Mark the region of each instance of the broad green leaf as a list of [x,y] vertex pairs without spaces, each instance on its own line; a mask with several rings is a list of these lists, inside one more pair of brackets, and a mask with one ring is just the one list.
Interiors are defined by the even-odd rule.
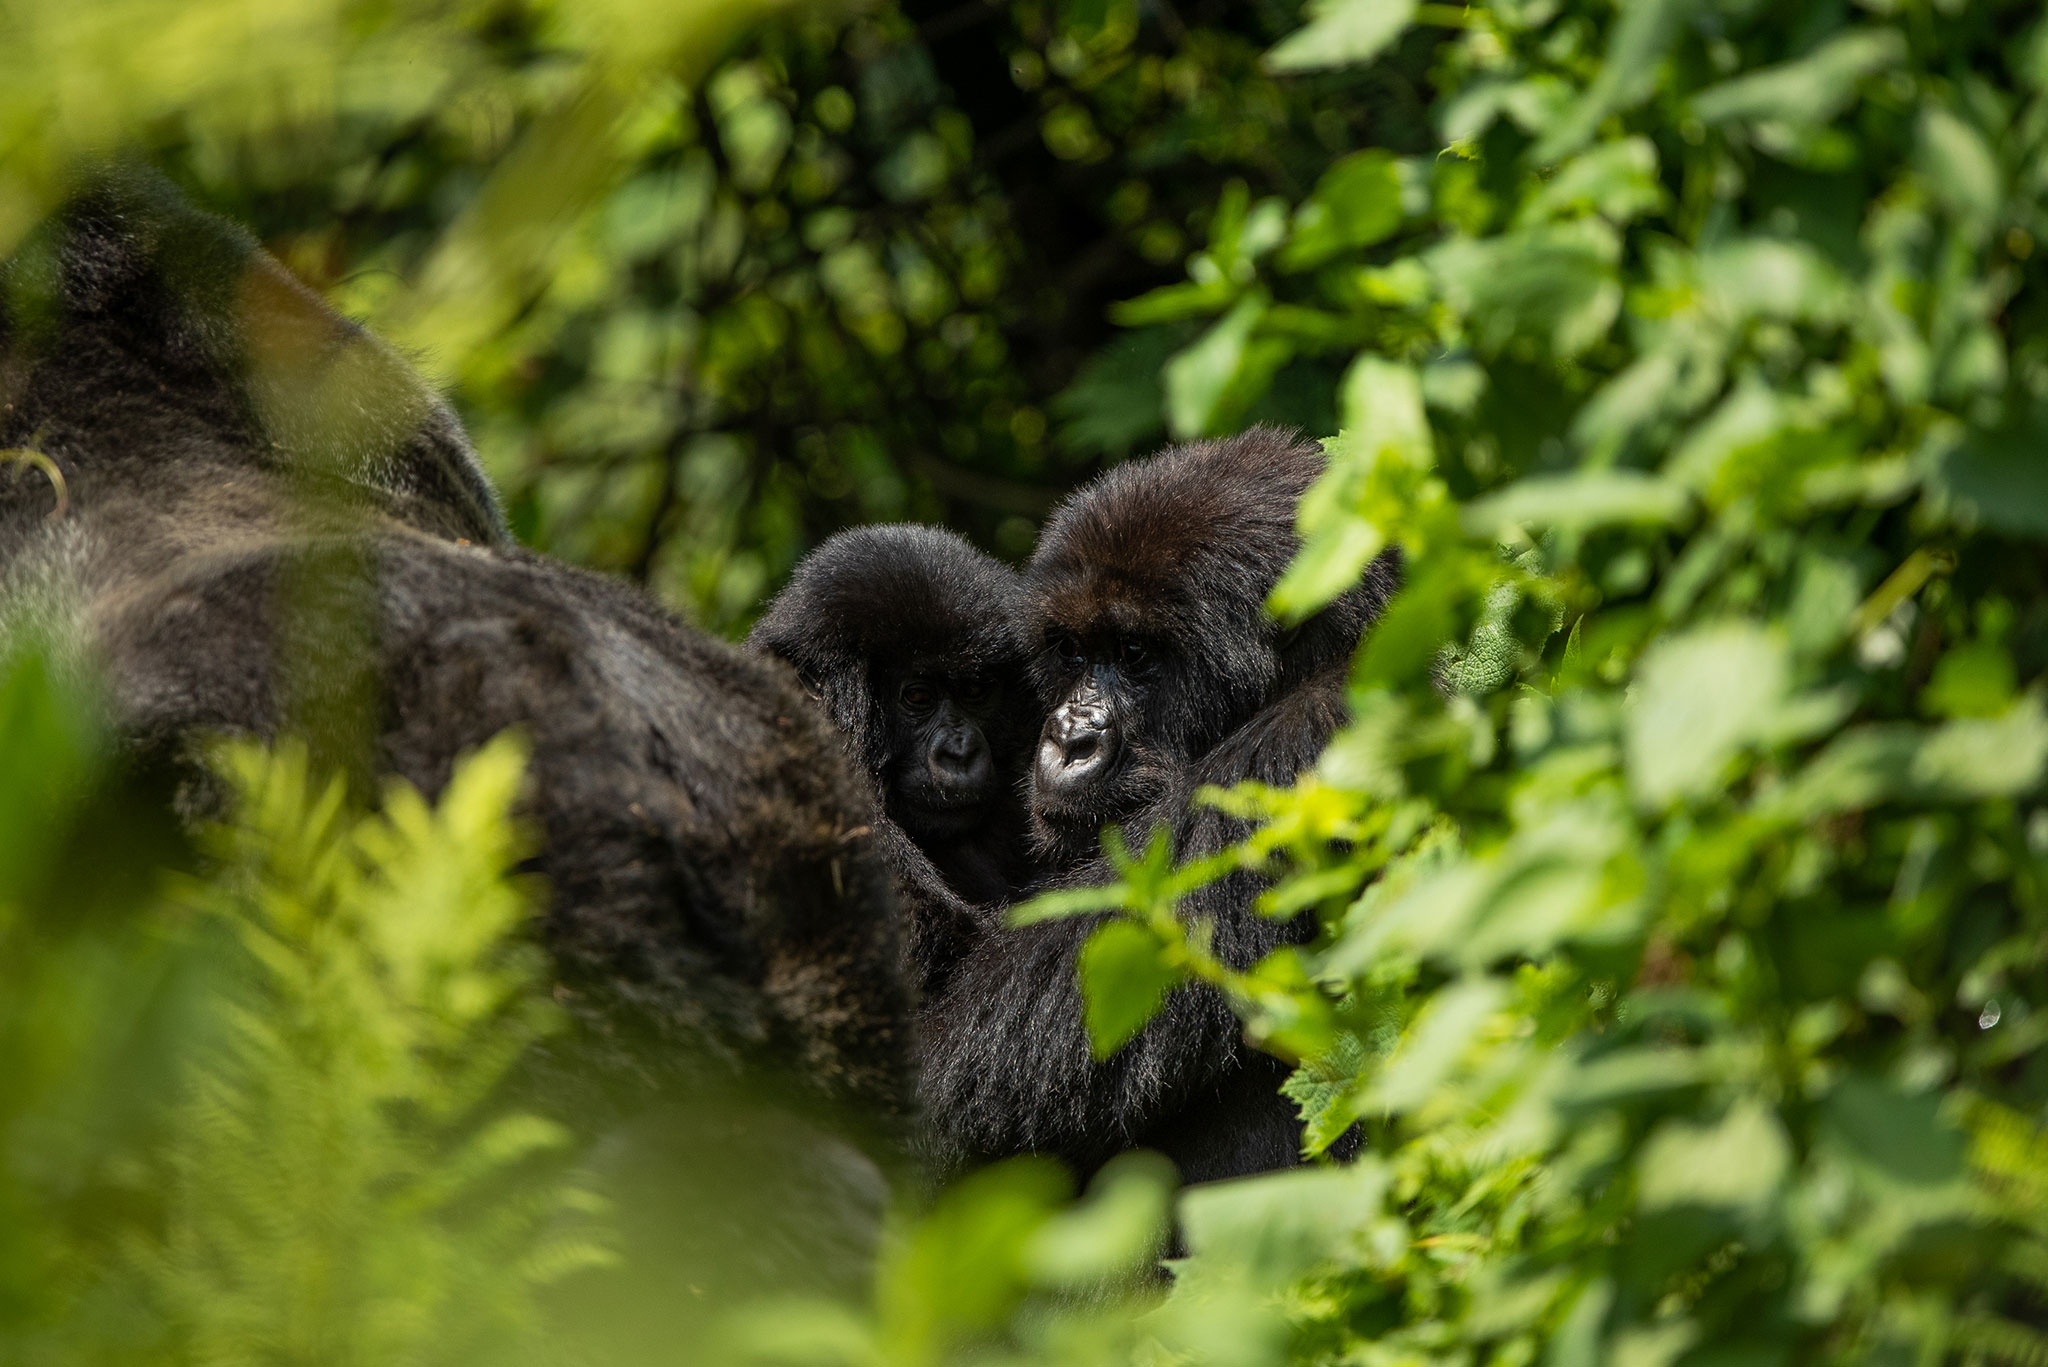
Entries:
[[1747,744],[1766,733],[1789,685],[1789,664],[1782,640],[1748,622],[1732,621],[1661,640],[1643,657],[1627,713],[1626,754],[1630,784],[1640,801],[1655,808],[1713,792],[1733,757]]
[[1570,1070],[1559,1095],[1561,1104],[1587,1112],[1701,1086],[1709,1077],[1708,1067],[1698,1050],[1661,1046],[1626,1048],[1603,1054]]
[[1503,114],[1524,132],[1538,136],[1561,124],[1576,92],[1568,82],[1548,73],[1540,73],[1516,81],[1479,81],[1465,91],[1447,99],[1438,125],[1446,144],[1467,143],[1484,133]]
[[1959,719],[1931,729],[1903,723],[1873,724],[1844,732],[1784,786],[1760,803],[1760,812],[1775,819],[1805,821],[1836,812],[1858,810],[1901,799],[1929,802],[1967,801],[2017,795],[2035,787],[2048,763],[2048,711],[2038,693],[2028,693],[1999,717]]
[[1564,163],[1553,177],[1541,183],[1515,214],[1515,227],[1525,228],[1572,213],[1590,210],[1619,225],[1660,208],[1666,196],[1658,176],[1658,161],[1654,144],[1640,136],[1600,145]]
[[1853,298],[1839,271],[1805,243],[1762,237],[1744,237],[1700,252],[1694,259],[1698,286],[1707,304],[1732,328],[1755,318],[1776,318],[1820,324],[1832,324],[1847,316]]
[[2048,461],[2041,458],[2048,438],[2048,423],[2031,413],[2026,418],[1991,430],[1973,429],[1940,448],[1932,463],[1933,484],[1946,495],[1966,525],[1978,524],[2038,540],[2048,539]]
[[1845,555],[1815,550],[1803,554],[1793,577],[1790,601],[1779,623],[1795,653],[1811,656],[1826,655],[1848,636],[1853,614],[1863,595],[1863,581],[1853,561]]
[[1639,1206],[1645,1210],[1688,1205],[1731,1208],[1758,1214],[1767,1209],[1791,1170],[1793,1154],[1783,1126],[1774,1112],[1753,1099],[1746,1098],[1732,1105],[1718,1122],[1704,1125],[1672,1120],[1655,1130],[1637,1158]]
[[1305,1060],[1282,1086],[1282,1094],[1294,1103],[1303,1122],[1302,1150],[1308,1156],[1324,1152],[1358,1119],[1356,1102],[1361,1074],[1370,1056],[1367,1046],[1355,1033],[1338,1032],[1330,1049],[1321,1057]]
[[1219,278],[1208,281],[1178,283],[1159,287],[1135,298],[1115,304],[1110,310],[1113,321],[1126,328],[1143,328],[1213,315],[1231,303],[1239,287],[1229,280]]
[[1085,1200],[1047,1220],[1024,1241],[1020,1259],[1029,1279],[1042,1286],[1086,1288],[1113,1277],[1141,1274],[1165,1241],[1176,1176],[1172,1163],[1157,1154],[1141,1152],[1116,1157],[1091,1182]]
[[971,1172],[945,1189],[931,1212],[885,1250],[876,1273],[884,1337],[899,1337],[898,1352],[911,1353],[962,1332],[984,1331],[1005,1321],[1027,1288],[1022,1251],[1072,1192],[1071,1179],[1060,1165],[1048,1159],[1026,1156]]
[[1482,1028],[1506,1002],[1506,988],[1499,979],[1483,975],[1466,978],[1437,992],[1407,1035],[1384,1064],[1368,1090],[1364,1103],[1372,1108],[1397,1114],[1415,1111],[1425,1105],[1450,1076],[1477,1039]]
[[1367,565],[1387,547],[1393,523],[1413,506],[1412,494],[1433,459],[1433,441],[1417,375],[1411,367],[1366,354],[1353,363],[1342,385],[1345,429],[1325,446],[1328,467],[1302,499],[1296,518],[1304,547],[1272,592],[1269,607],[1284,621],[1299,621],[1358,583]]
[[1575,356],[1603,339],[1620,311],[1621,295],[1615,268],[1621,245],[1613,227],[1598,219],[1584,219],[1527,229],[1494,238],[1457,238],[1431,249],[1424,258],[1450,306],[1466,317],[1467,326],[1484,349],[1496,352],[1514,339],[1527,337],[1545,344],[1560,358]]
[[2006,711],[2013,701],[2017,676],[2010,653],[1991,641],[1977,641],[1960,645],[1944,653],[1937,664],[1921,699],[1924,706],[1948,718],[1994,717]]
[[29,893],[64,845],[67,824],[91,795],[107,756],[107,741],[79,688],[66,685],[50,654],[24,635],[0,640],[0,755],[4,755],[8,782],[0,783],[0,903]]
[[1259,1285],[1283,1284],[1323,1262],[1348,1252],[1384,1208],[1390,1178],[1382,1163],[1368,1155],[1342,1168],[1309,1168],[1209,1184],[1188,1190],[1178,1212],[1192,1254],[1228,1267]]
[[1825,1111],[1829,1129],[1839,1144],[1893,1181],[1915,1186],[1935,1186],[1952,1181],[1963,1174],[1965,1136],[1941,1116],[1941,1097],[1933,1092],[1907,1092],[1892,1084],[1864,1075],[1845,1077],[1828,1098]]
[[1371,245],[1393,234],[1403,220],[1401,184],[1392,154],[1374,148],[1341,159],[1325,172],[1307,201],[1297,210],[1289,239],[1276,261],[1283,270],[1307,270],[1340,253]]
[[1609,29],[1605,53],[1592,82],[1566,117],[1556,120],[1532,152],[1537,162],[1553,162],[1584,144],[1609,114],[1636,106],[1653,92],[1665,57],[1691,5],[1690,0],[1637,0],[1619,8],[1618,17]]
[[1560,475],[1531,475],[1466,506],[1460,519],[1467,532],[1477,537],[1497,537],[1512,527],[1527,526],[1585,531],[1612,525],[1678,526],[1692,519],[1693,501],[1681,484],[1628,469],[1595,469]]
[[1247,295],[1192,345],[1175,355],[1163,369],[1168,426],[1176,436],[1185,438],[1205,432],[1226,388],[1235,379],[1252,332],[1265,308],[1263,299]]
[[1446,686],[1468,696],[1481,697],[1505,685],[1515,674],[1521,649],[1511,629],[1511,619],[1524,598],[1519,586],[1512,583],[1502,583],[1489,593],[1478,623],[1462,650],[1451,652],[1443,673]]
[[1366,63],[1402,34],[1413,20],[1417,6],[1416,0],[1317,0],[1311,7],[1311,22],[1275,46],[1266,55],[1266,65],[1277,71],[1305,70]]
[[1129,1041],[1155,1015],[1167,992],[1182,980],[1183,972],[1167,959],[1158,937],[1146,927],[1130,920],[1112,920],[1095,931],[1084,945],[1077,963],[1084,1000],[1084,1019],[1096,1058],[1107,1059]]
[[1088,885],[1065,889],[1058,889],[1039,894],[1011,908],[1005,918],[1011,927],[1022,927],[1042,921],[1061,919],[1108,910],[1126,905],[1129,899],[1119,886],[1113,883]]
[[1710,123],[1741,119],[1797,125],[1820,125],[1832,120],[1851,100],[1862,80],[1900,62],[1906,54],[1906,40],[1892,29],[1853,29],[1834,35],[1806,57],[1732,78],[1700,93],[1692,100],[1695,115]]
[[1920,174],[1953,213],[1974,231],[1987,230],[2000,209],[2004,198],[2003,175],[1995,153],[1980,132],[1944,106],[1931,103],[1922,108],[1918,130],[1917,164]]

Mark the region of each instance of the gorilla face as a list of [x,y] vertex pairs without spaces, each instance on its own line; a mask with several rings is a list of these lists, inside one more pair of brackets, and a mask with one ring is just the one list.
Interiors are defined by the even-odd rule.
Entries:
[[941,839],[962,833],[986,819],[987,809],[999,795],[1000,779],[988,736],[1001,693],[987,678],[913,668],[884,681],[884,705],[888,708],[891,738],[885,787],[893,815],[915,839]]
[[1107,623],[1085,622],[1049,626],[1045,656],[1058,693],[1041,733],[1032,775],[1032,814],[1043,836],[1089,842],[1104,823],[1124,818],[1154,798],[1163,786],[1159,738],[1162,706],[1174,692],[1175,656],[1168,642]]

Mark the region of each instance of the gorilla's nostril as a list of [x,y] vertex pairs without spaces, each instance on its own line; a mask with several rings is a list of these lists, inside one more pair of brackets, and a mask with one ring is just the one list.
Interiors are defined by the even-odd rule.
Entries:
[[980,745],[935,748],[930,757],[930,766],[935,777],[943,784],[955,786],[970,786],[986,781],[992,770],[992,763],[987,749]]
[[1077,791],[1100,781],[1111,767],[1118,741],[1106,709],[1083,705],[1063,707],[1052,716],[1043,735],[1038,757],[1036,782],[1049,791]]

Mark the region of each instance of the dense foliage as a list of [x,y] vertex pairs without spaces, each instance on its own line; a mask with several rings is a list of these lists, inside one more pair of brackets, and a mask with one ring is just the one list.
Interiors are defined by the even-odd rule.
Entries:
[[[1337,433],[1276,613],[1312,613],[1388,544],[1405,550],[1410,581],[1354,667],[1354,722],[1296,788],[1211,795],[1265,823],[1242,851],[1187,870],[1135,831],[1120,887],[1035,904],[1025,916],[1121,908],[1084,956],[1092,1032],[1108,1052],[1191,975],[1228,991],[1256,1040],[1292,1059],[1314,1149],[1361,1123],[1365,1157],[1184,1194],[1175,1208],[1187,1251],[1169,1291],[1128,1276],[1161,1238],[1162,1179],[1141,1161],[1111,1170],[1080,1205],[1029,1163],[966,1181],[891,1234],[871,1302],[736,1310],[733,1355],[811,1361],[1593,1362],[2042,1361],[2048,1274],[2048,902],[2048,603],[2042,592],[2048,438],[2048,26],[2021,4],[1346,0],[1207,8],[1095,0],[795,14],[729,41],[724,6],[385,8],[195,0],[181,29],[129,5],[0,4],[0,47],[29,56],[0,93],[0,241],[11,243],[90,153],[139,144],[254,222],[295,266],[444,367],[531,540],[645,578],[712,625],[735,626],[800,550],[845,520],[943,516],[1014,555],[1049,496],[1105,458],[1270,416]],[[94,861],[95,832],[153,830],[140,799],[107,782],[88,707],[21,655],[0,695],[0,1078],[0,1272],[0,1359],[497,1356],[506,1336],[541,1354],[533,1286],[607,1256],[572,1179],[519,1167],[563,1132],[475,1105],[499,1064],[550,1023],[517,994],[507,752],[491,752],[433,813],[399,794],[383,815],[342,814],[290,757],[233,760],[245,807],[198,875],[156,875],[176,844]],[[1273,873],[1272,912],[1320,917],[1316,944],[1233,974],[1172,914],[1180,892],[1242,860]],[[386,936],[401,900],[436,936]]]

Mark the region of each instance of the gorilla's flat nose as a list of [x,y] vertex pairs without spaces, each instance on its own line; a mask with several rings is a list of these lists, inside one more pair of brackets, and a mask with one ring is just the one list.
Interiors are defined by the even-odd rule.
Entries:
[[929,754],[928,763],[934,779],[942,789],[953,792],[979,788],[988,782],[992,774],[992,762],[987,746],[978,731],[963,728],[938,737]]
[[1057,709],[1048,719],[1037,755],[1037,776],[1040,783],[1054,790],[1084,787],[1104,774],[1115,756],[1117,741],[1108,708],[1094,704],[1068,704]]

